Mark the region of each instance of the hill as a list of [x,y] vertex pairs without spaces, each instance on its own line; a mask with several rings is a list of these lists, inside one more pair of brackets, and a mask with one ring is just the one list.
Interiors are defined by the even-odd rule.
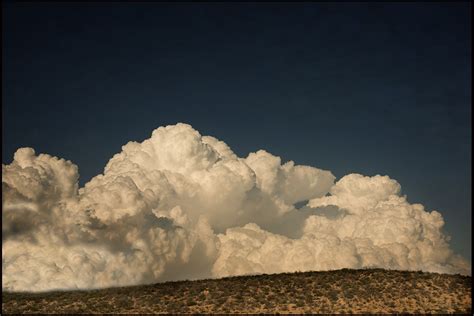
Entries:
[[335,271],[273,274],[269,275],[244,276],[193,281],[166,282],[157,284],[83,291],[59,291],[40,293],[2,293],[2,313],[191,313],[386,313],[471,313],[472,296],[471,291],[472,277],[468,276],[377,269],[355,270],[343,269]]

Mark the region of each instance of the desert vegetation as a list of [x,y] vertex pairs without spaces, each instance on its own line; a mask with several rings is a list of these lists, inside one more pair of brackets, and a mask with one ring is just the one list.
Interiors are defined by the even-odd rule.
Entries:
[[472,278],[468,276],[376,269],[355,270],[343,269],[334,271],[320,272],[304,272],[234,277],[193,281],[181,281],[128,287],[81,291],[58,291],[42,293],[20,293],[2,292],[2,313],[163,313],[360,313],[456,313],[471,314],[471,304],[472,300],[471,287]]

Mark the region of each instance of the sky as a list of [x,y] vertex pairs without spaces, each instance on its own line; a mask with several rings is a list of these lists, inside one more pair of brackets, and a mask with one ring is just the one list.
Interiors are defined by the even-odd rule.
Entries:
[[225,141],[240,158],[262,148],[283,159],[331,171],[338,179],[350,173],[369,175],[388,175],[399,182],[410,203],[421,203],[429,210],[438,210],[446,220],[445,232],[452,237],[451,247],[471,261],[471,49],[471,2],[439,3],[395,3],[363,4],[349,3],[247,4],[75,3],[9,3],[2,2],[2,109],[3,113],[2,164],[10,164],[18,147],[33,147],[37,153],[46,153],[73,161],[79,168],[81,186],[103,171],[107,161],[129,141],[144,141],[156,127],[182,122],[187,123],[204,135],[211,135]]

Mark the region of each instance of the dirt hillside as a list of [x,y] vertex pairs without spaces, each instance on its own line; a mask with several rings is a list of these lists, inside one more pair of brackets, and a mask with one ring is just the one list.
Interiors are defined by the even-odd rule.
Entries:
[[237,277],[209,280],[170,282],[150,285],[83,291],[61,291],[42,293],[2,293],[2,313],[173,313],[338,313],[471,313],[472,296],[471,291],[472,278],[467,276],[401,271],[390,271],[379,269],[355,270],[342,269],[338,271],[294,273]]

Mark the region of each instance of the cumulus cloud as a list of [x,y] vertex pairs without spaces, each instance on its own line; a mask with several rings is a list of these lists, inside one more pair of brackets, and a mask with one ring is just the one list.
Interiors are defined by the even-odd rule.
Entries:
[[188,124],[180,124],[157,128],[143,143],[129,142],[106,165],[103,173],[93,178],[82,188],[78,188],[78,168],[71,162],[44,154],[36,155],[32,148],[19,148],[11,164],[2,166],[2,255],[2,289],[18,291],[40,291],[58,289],[95,288],[139,284],[187,278],[218,277],[243,274],[373,267],[470,274],[470,266],[464,259],[453,253],[442,230],[444,222],[440,212],[426,212],[421,204],[409,204],[400,193],[400,184],[386,176],[366,177],[352,173],[336,182],[331,172],[308,166],[296,165],[291,161],[282,164],[281,158],[260,150],[241,159],[222,141],[210,136],[202,136]]

